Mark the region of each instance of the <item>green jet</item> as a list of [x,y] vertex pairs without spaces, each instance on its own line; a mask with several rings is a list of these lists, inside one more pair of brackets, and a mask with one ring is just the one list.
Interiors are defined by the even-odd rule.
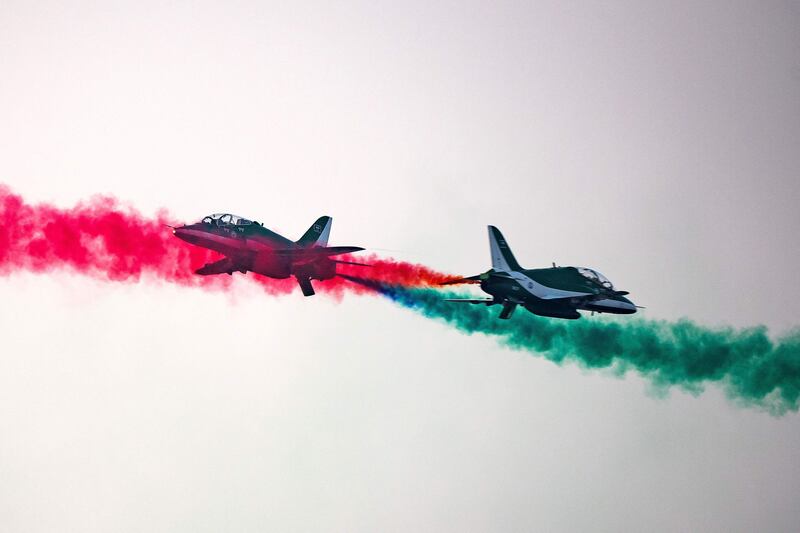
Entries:
[[496,227],[489,225],[488,230],[492,265],[492,269],[482,274],[450,281],[443,284],[480,283],[481,289],[494,298],[488,299],[447,299],[448,302],[490,305],[502,305],[499,319],[509,319],[518,305],[537,315],[566,319],[579,319],[581,315],[578,310],[618,314],[631,314],[637,312],[637,306],[625,297],[629,292],[615,290],[610,280],[595,270],[582,267],[558,267],[534,269],[523,269],[516,260],[504,237]]

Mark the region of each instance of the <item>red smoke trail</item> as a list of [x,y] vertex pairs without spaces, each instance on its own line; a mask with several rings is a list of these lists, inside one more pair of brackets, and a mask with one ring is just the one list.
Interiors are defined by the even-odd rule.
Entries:
[[[98,197],[69,209],[61,209],[48,204],[29,204],[0,184],[0,275],[7,275],[17,271],[46,272],[61,270],[76,272],[93,278],[113,281],[134,282],[143,279],[156,279],[180,285],[224,290],[231,286],[231,276],[197,276],[194,270],[221,257],[215,252],[190,245],[174,237],[166,224],[175,224],[164,210],[154,219],[145,217],[131,208],[123,207],[113,198]],[[451,278],[421,266],[372,256],[352,256],[355,261],[370,263],[372,267],[339,265],[340,271],[386,283],[411,287],[429,286]],[[315,283],[318,290],[340,296],[345,292],[365,293],[372,290],[339,278]],[[278,280],[247,273],[251,278],[270,294],[285,294],[297,289],[294,279]]]

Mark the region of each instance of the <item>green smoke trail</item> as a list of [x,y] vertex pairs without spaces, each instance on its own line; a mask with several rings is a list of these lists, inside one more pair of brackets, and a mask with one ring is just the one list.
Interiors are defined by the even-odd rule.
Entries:
[[610,368],[621,374],[633,370],[646,377],[658,388],[677,386],[694,393],[700,393],[706,383],[717,382],[732,400],[739,404],[763,409],[775,415],[797,410],[800,393],[800,331],[795,332],[775,341],[771,340],[764,326],[736,330],[731,328],[713,329],[685,320],[673,322],[627,318],[623,320],[603,319],[568,321],[538,317],[529,313],[518,313],[510,320],[498,320],[496,309],[484,306],[448,303],[443,298],[460,296],[427,289],[410,289],[373,285],[374,289],[398,303],[431,318],[442,320],[467,333],[478,332],[498,337],[501,342],[513,348],[535,352],[559,364],[570,361],[588,368]]

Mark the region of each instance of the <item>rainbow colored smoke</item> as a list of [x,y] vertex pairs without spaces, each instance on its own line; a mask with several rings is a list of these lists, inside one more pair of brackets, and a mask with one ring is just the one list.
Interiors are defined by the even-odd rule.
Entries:
[[[429,288],[452,277],[428,268],[386,258],[359,255],[357,259],[375,265],[370,268],[340,265],[343,276],[318,284],[319,292],[339,297],[346,292],[380,294],[427,317],[440,320],[466,333],[490,334],[512,348],[538,353],[557,363],[572,361],[588,368],[611,368],[621,374],[633,369],[660,387],[676,386],[697,393],[708,383],[718,383],[735,402],[764,409],[776,415],[797,410],[800,393],[800,333],[796,332],[773,341],[763,325],[741,330],[708,328],[687,320],[672,322],[625,318],[567,321],[537,317],[528,313],[517,313],[512,320],[498,320],[494,308],[445,302],[446,293]],[[213,290],[226,290],[234,282],[230,276],[195,276],[194,269],[219,258],[217,254],[176,240],[164,224],[173,223],[165,211],[151,220],[109,198],[99,197],[70,209],[60,209],[47,204],[30,204],[0,184],[0,276],[22,271],[47,273],[58,270],[74,272],[97,279],[119,282],[154,280]],[[249,274],[268,294],[285,294],[297,289],[294,280],[276,280]]]

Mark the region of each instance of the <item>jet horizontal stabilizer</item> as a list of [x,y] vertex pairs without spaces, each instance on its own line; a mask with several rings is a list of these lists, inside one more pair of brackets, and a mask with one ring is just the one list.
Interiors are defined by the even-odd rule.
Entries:
[[337,246],[333,247],[321,247],[309,248],[281,249],[271,250],[269,253],[301,259],[332,256],[356,252],[364,250],[362,247],[350,246]]
[[460,303],[479,304],[492,305],[497,302],[493,299],[457,299],[444,299],[444,301],[449,302]]
[[477,276],[472,276],[470,277],[460,278],[446,281],[439,284],[440,285],[447,285],[466,284],[470,284],[479,283],[481,277]]
[[373,265],[368,264],[356,262],[332,259],[331,261],[338,264],[344,264],[358,266],[371,267],[375,266]]
[[492,270],[476,275],[467,277],[459,278],[442,282],[438,285],[450,285],[461,284],[478,283],[489,278],[494,272]]

